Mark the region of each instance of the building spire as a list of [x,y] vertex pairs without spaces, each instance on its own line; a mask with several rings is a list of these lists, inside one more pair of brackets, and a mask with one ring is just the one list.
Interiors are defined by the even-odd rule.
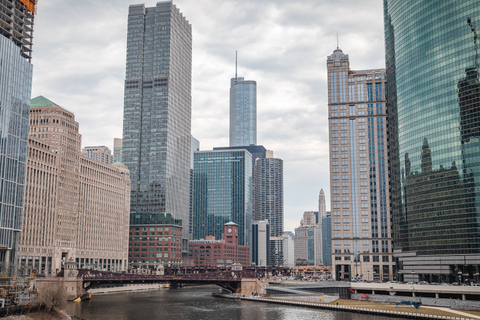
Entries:
[[337,35],[337,49],[339,49],[339,41],[338,32]]
[[236,53],[235,66],[235,82],[237,82],[237,51],[236,49]]

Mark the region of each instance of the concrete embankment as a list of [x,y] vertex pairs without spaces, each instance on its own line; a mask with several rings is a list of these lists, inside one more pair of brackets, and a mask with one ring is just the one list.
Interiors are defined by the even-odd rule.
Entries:
[[[309,302],[288,300],[271,298],[249,297],[241,297],[241,300],[251,301],[255,302],[274,303],[304,307],[324,309],[336,311],[353,312],[357,313],[372,314],[395,317],[418,319],[431,319],[454,320],[465,320],[474,318],[478,318],[476,316],[460,317],[449,316],[433,314],[428,314],[411,312],[407,312],[386,310],[382,310],[371,308],[367,308],[330,304],[325,304],[313,302]],[[456,312],[453,310],[447,312],[454,313]],[[465,316],[465,313],[461,314]]]
[[163,288],[165,288],[165,284],[146,284],[142,285],[131,285],[115,287],[103,288],[89,289],[91,290],[87,291],[93,295],[102,294],[107,294],[123,292],[136,291],[157,290]]

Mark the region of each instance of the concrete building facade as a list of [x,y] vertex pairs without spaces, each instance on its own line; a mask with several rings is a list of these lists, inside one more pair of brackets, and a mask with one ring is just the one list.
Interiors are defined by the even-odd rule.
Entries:
[[255,266],[271,266],[270,239],[270,226],[268,220],[261,220],[259,221],[252,221],[252,238],[251,247],[252,259],[251,257],[252,264],[255,264]]
[[122,139],[120,138],[114,138],[113,157],[113,163],[119,162],[117,163],[123,163],[123,158],[122,153],[123,155],[122,148]]
[[283,266],[289,268],[293,268],[295,267],[295,263],[294,248],[295,250],[294,239],[295,235],[290,231],[285,231],[282,238],[283,240]]
[[385,90],[386,86],[386,78],[385,69],[350,70],[349,57],[338,48],[327,58],[330,159],[330,188],[331,192],[333,272],[337,280],[355,277],[372,280],[392,280],[394,272],[392,230],[390,204],[388,154],[387,149],[388,139]]
[[100,162],[107,164],[113,164],[113,158],[111,152],[109,148],[105,146],[87,146],[82,149],[82,155]]
[[19,244],[19,257],[20,267],[40,273],[51,275],[55,274],[61,270],[65,261],[75,260],[81,268],[88,267],[102,270],[125,271],[127,266],[128,240],[128,221],[130,201],[130,185],[129,170],[124,166],[110,166],[80,155],[81,136],[78,131],[78,126],[73,113],[41,96],[31,100],[26,190],[25,195],[24,221]]

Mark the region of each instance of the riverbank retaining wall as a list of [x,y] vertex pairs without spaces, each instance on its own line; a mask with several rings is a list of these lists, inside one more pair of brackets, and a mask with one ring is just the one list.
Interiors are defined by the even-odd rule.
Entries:
[[[368,295],[368,301],[376,302],[393,303],[398,303],[402,301],[411,301],[416,303],[420,303],[423,305],[430,306],[445,307],[455,309],[480,311],[480,301],[467,300],[455,299],[434,298],[420,297],[411,297],[388,295],[370,294],[372,295]],[[350,299],[357,300],[366,300],[360,298],[362,294],[352,294]]]

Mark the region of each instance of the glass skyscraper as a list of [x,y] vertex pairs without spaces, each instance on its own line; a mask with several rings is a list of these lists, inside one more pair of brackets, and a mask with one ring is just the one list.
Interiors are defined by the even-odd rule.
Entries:
[[4,272],[4,268],[16,263],[19,235],[21,230],[24,204],[25,174],[26,170],[29,118],[32,78],[31,54],[34,4],[29,1],[20,1],[16,7],[10,1],[0,0],[0,6],[2,14],[0,14],[0,271]]
[[252,193],[252,156],[247,150],[241,150],[231,150],[199,151],[194,154],[193,233],[193,239],[203,239],[207,236],[213,236],[217,239],[222,239],[225,223],[233,222],[239,225],[239,245],[250,245],[253,200]]
[[257,102],[256,81],[246,80],[242,77],[236,77],[231,79],[230,96],[230,146],[242,146],[257,145]]
[[392,207],[394,222],[395,252],[400,280],[411,281],[466,282],[471,281],[479,282],[480,258],[480,101],[478,30],[480,23],[480,0],[456,1],[452,0],[420,1],[384,0],[384,9],[388,94],[392,196]]
[[181,219],[184,232],[183,239],[188,238],[189,222],[189,211],[191,140],[191,76],[192,54],[192,32],[190,24],[171,1],[160,1],[153,7],[146,8],[143,4],[129,6],[128,22],[127,55],[124,106],[123,147],[123,162],[130,170],[132,184],[131,213],[131,224],[146,224],[159,213],[171,213],[175,219]]

